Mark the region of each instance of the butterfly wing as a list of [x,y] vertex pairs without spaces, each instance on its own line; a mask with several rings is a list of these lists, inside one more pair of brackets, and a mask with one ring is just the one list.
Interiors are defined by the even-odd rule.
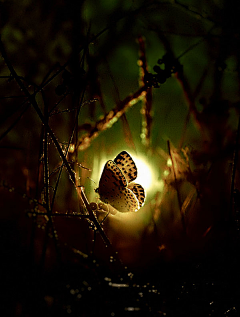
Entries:
[[139,208],[139,203],[137,198],[133,192],[127,188],[121,187],[119,188],[115,188],[114,195],[110,195],[107,200],[108,203],[119,211],[122,212],[134,212],[138,210]]
[[99,187],[96,191],[99,193],[100,199],[104,202],[109,204],[121,212],[137,211],[139,208],[139,203],[137,198],[131,190],[127,188],[127,181],[121,170],[113,161],[109,160],[105,165],[99,183]]
[[144,204],[145,198],[145,191],[143,187],[139,184],[133,182],[128,185],[128,189],[130,189],[135,195],[139,202],[139,208]]
[[107,202],[108,198],[114,196],[114,195],[116,188],[122,187],[126,187],[127,185],[127,181],[121,170],[118,167],[112,160],[108,160],[110,161],[107,161],[104,167],[100,180],[99,184],[99,188],[96,190],[99,194],[102,201]]
[[104,202],[109,204],[121,212],[133,212],[138,210],[143,204],[145,200],[145,193],[143,188],[140,184],[130,183],[137,178],[137,169],[135,163],[131,157],[126,151],[122,151],[114,160],[115,161],[109,160],[105,165],[99,183],[99,188],[95,191],[99,193],[100,199]]
[[126,179],[128,183],[131,182],[136,179],[137,175],[137,169],[135,164],[132,158],[128,152],[124,151],[122,151],[122,152],[118,154],[114,160],[114,161],[118,167],[119,167]]

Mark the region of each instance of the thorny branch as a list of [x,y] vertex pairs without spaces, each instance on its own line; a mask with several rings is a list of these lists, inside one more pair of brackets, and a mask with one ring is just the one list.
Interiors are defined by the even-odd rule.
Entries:
[[[75,183],[75,172],[71,168],[61,147],[47,121],[44,115],[41,111],[35,98],[35,94],[31,94],[22,82],[20,78],[17,74],[8,57],[0,36],[0,51],[5,62],[9,70],[13,77],[16,81],[20,88],[28,99],[31,104],[34,108],[42,122],[46,130],[45,137],[50,136],[57,149],[60,156],[69,174],[70,178],[76,189],[80,200],[85,206],[89,214],[89,218],[93,223],[106,245],[112,249],[112,246],[108,238],[102,228],[87,199],[83,191],[83,187],[77,187]],[[143,87],[136,93],[131,97],[127,97],[124,101],[121,110],[114,115],[118,118],[125,110],[129,106],[136,102],[141,95],[144,91]],[[52,225],[51,214],[47,212],[50,221],[49,225]],[[115,256],[121,264],[120,259],[115,255]],[[46,210],[50,211],[50,205]],[[50,193],[46,192],[46,196]],[[47,179],[48,177],[47,173],[46,175]],[[45,140],[46,145],[47,140]]]
[[77,144],[78,151],[79,150],[83,150],[90,146],[91,142],[99,135],[99,133],[111,127],[128,109],[129,108],[138,102],[142,97],[146,95],[146,86],[142,86],[142,87],[138,89],[135,93],[128,96],[121,102],[112,110],[106,114],[103,118],[96,122],[96,123],[89,132],[83,135],[79,140]]
[[173,0],[173,4],[181,9],[185,11],[189,14],[193,15],[196,19],[203,19],[208,21],[212,23],[216,23],[218,21],[216,21],[210,17],[208,13],[201,10],[203,12],[199,12],[199,10],[195,7],[184,4],[176,0]]
[[0,51],[4,60],[12,75],[16,81],[20,88],[24,93],[34,108],[42,122],[46,127],[46,128],[56,147],[59,153],[59,154],[63,161],[69,173],[71,179],[75,184],[75,175],[71,168],[70,167],[60,146],[54,134],[49,125],[45,121],[45,120],[44,116],[39,107],[35,98],[35,93],[34,95],[29,93],[29,92],[25,86],[20,79],[12,65],[9,60],[3,44],[1,38],[0,39]]
[[[151,111],[152,109],[152,89],[150,86],[147,90],[145,95],[143,99],[143,104],[141,112],[143,116],[142,131],[142,140],[148,147],[150,144],[151,132],[152,122],[153,120]],[[140,71],[141,69],[140,76],[140,84],[142,84],[146,85],[145,77],[148,72],[148,68],[145,49],[144,41],[145,40],[141,37],[138,38],[140,54],[139,61]]]

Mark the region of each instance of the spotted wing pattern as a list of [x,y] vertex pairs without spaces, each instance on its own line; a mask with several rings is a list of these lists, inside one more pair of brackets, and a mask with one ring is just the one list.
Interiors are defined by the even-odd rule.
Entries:
[[119,211],[122,212],[133,212],[138,210],[139,208],[139,203],[135,195],[132,191],[125,187],[126,188],[123,187],[119,188],[115,188],[114,195],[109,195],[106,200],[107,201],[104,201],[108,203]]
[[101,191],[103,193],[106,191],[114,191],[115,186],[116,187],[126,187],[128,183],[124,175],[117,165],[111,160],[107,161],[104,167],[100,180],[99,185],[99,190],[97,191]]
[[109,204],[121,212],[136,211],[143,205],[145,198],[144,188],[140,185],[135,183],[131,183],[137,176],[137,169],[135,164],[130,155],[125,151],[118,154],[114,161],[110,160],[105,164],[99,183],[99,188],[95,191],[99,193],[100,199],[104,202]]
[[114,160],[114,161],[119,168],[120,168],[128,182],[129,183],[136,179],[137,177],[137,169],[135,164],[132,158],[127,151],[123,151],[122,152],[118,154]]
[[139,184],[133,182],[129,184],[128,187],[135,195],[137,198],[139,202],[139,207],[143,206],[145,199],[145,191],[143,187]]

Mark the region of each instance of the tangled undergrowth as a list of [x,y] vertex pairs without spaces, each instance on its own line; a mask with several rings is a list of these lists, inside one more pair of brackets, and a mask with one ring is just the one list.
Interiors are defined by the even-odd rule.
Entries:
[[[216,2],[202,7],[195,0],[190,7],[181,2],[141,1],[112,5],[106,1],[99,4],[89,0],[75,5],[56,1],[54,9],[49,3],[38,1],[30,16],[30,1],[10,6],[3,2],[1,6],[8,19],[2,19],[0,40],[1,120],[0,140],[1,144],[1,247],[3,270],[4,316],[226,316],[239,316],[239,188],[238,153],[240,127],[239,120],[239,28],[232,12],[238,10],[237,4]],[[145,159],[152,168],[154,176],[148,190],[145,205],[136,212],[120,212],[100,200],[96,191],[102,164],[124,149]],[[16,8],[26,20],[20,18],[14,13]],[[99,17],[98,10],[102,12],[104,18]],[[41,28],[43,21],[46,28]]]

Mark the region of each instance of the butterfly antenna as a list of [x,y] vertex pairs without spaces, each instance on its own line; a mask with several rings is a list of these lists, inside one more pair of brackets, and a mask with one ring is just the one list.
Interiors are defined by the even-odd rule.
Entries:
[[108,210],[106,215],[104,217],[100,223],[103,224],[106,219],[108,216],[110,212],[110,210]]
[[87,178],[96,184],[96,183],[92,178],[88,177]]

